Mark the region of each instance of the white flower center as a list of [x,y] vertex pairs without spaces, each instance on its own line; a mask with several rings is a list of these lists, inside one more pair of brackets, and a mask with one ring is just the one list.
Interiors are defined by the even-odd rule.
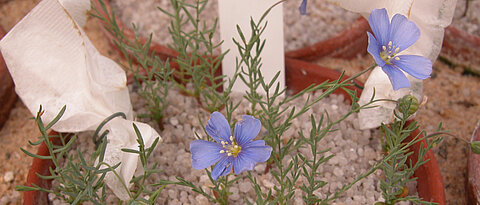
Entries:
[[221,141],[222,147],[225,149],[220,150],[220,153],[227,153],[228,156],[232,156],[237,157],[238,153],[241,151],[241,147],[236,143],[234,136],[230,136],[230,141],[231,141],[230,145],[228,141]]
[[395,46],[394,44],[392,47],[392,41],[389,41],[388,46],[382,46],[382,51],[380,52],[380,56],[387,64],[391,64],[391,59],[400,60],[400,58],[399,57],[395,57],[398,53],[400,49],[400,48]]

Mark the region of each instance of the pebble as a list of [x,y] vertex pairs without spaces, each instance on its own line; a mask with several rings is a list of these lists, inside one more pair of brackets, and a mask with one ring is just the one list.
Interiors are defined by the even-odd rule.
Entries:
[[252,185],[251,185],[249,181],[247,181],[239,183],[239,188],[240,192],[246,193],[250,191]]
[[376,157],[376,153],[375,152],[372,148],[368,147],[366,147],[364,151],[364,157],[369,160],[371,160],[375,158]]
[[175,199],[176,197],[177,199],[177,194],[178,194],[176,190],[171,189],[169,190],[168,191],[169,198]]
[[210,203],[206,197],[202,195],[197,195],[195,198],[195,199],[198,204],[199,205],[209,205]]
[[188,202],[188,195],[186,191],[182,191],[180,194],[181,199],[180,200],[181,202],[186,203]]
[[271,188],[275,187],[274,186],[274,184],[268,180],[263,180],[262,182],[265,187],[270,189]]
[[333,173],[334,171],[334,175],[338,177],[345,175],[344,174],[343,170],[338,167],[335,167]]
[[0,196],[0,205],[16,204],[20,204],[22,200],[21,201],[21,197],[20,192],[16,191],[14,191],[8,194],[2,193],[3,194],[1,198]]
[[3,178],[4,178],[4,181],[8,183],[13,181],[14,179],[14,173],[11,171],[7,171],[9,172],[6,172]]
[[239,190],[239,188],[235,187],[230,188],[229,191],[233,194],[229,196],[230,199],[236,201],[240,199]]
[[257,173],[263,173],[264,172],[266,167],[265,164],[257,164],[254,169]]

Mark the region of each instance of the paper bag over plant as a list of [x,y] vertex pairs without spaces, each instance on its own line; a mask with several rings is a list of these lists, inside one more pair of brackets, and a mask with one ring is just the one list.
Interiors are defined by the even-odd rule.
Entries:
[[[366,18],[373,9],[387,8],[388,16],[392,17],[395,14],[402,14],[417,25],[420,31],[420,37],[417,42],[402,52],[402,54],[419,55],[429,58],[433,63],[438,56],[442,45],[444,30],[451,22],[455,8],[456,0],[390,0],[328,0],[350,11],[361,13]],[[408,75],[407,76],[411,84],[411,88],[404,88],[394,91],[390,82],[386,74],[378,66],[372,72],[365,84],[359,103],[364,104],[369,101],[375,91],[375,99],[387,99],[396,100],[407,94],[411,94],[422,100],[423,85],[423,81]],[[360,128],[367,129],[377,127],[382,123],[391,123],[393,120],[393,111],[397,105],[393,102],[382,101],[375,103],[378,107],[370,109],[362,110],[359,115],[360,121]]]
[[[45,0],[40,3],[11,30],[0,42],[0,48],[16,86],[16,91],[31,113],[35,114],[41,104],[45,111],[42,117],[47,123],[53,119],[61,108],[66,105],[66,112],[60,120],[53,128],[56,132],[78,132],[95,129],[105,118],[116,112],[122,112],[126,114],[128,120],[116,119],[110,122],[105,128],[110,130],[105,158],[105,162],[112,165],[122,162],[116,170],[124,182],[128,185],[135,171],[138,160],[138,155],[122,152],[120,148],[138,149],[136,140],[136,136],[132,126],[132,108],[126,84],[126,76],[124,70],[113,61],[100,54],[87,37],[81,27],[85,24],[87,12],[90,7],[90,1],[86,0]],[[128,195],[121,182],[110,172],[106,179],[106,183],[120,199],[128,199]],[[150,146],[154,139],[159,136],[156,131],[146,124],[135,122],[142,134],[146,146]]]

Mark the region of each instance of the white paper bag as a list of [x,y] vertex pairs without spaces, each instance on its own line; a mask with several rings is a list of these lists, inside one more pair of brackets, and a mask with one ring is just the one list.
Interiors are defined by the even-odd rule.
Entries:
[[[328,0],[331,2],[348,10],[359,13],[368,19],[368,16],[373,9],[386,8],[390,18],[398,13],[405,16],[419,27],[421,35],[417,42],[405,50],[401,52],[402,56],[406,54],[419,55],[429,58],[433,64],[438,56],[442,45],[444,30],[451,22],[456,4],[456,0],[362,0]],[[371,74],[368,79],[359,101],[360,106],[369,102],[375,89],[375,99],[387,99],[396,100],[407,94],[412,94],[421,102],[423,88],[423,81],[412,77],[404,72],[411,83],[411,88],[404,88],[394,91],[389,80],[387,75],[378,66]],[[379,106],[369,109],[361,110],[359,114],[359,123],[361,129],[368,129],[378,127],[383,123],[387,124],[393,122],[394,117],[393,112],[396,106],[395,102],[382,101],[372,104]]]
[[[116,112],[124,112],[128,119],[115,119],[106,126],[110,131],[105,159],[112,166],[120,162],[122,163],[116,170],[128,187],[137,166],[138,158],[136,154],[121,152],[121,148],[139,149],[132,123],[132,108],[126,83],[126,76],[124,70],[111,60],[101,55],[87,37],[81,27],[85,24],[87,12],[90,7],[90,0],[43,0],[14,27],[0,42],[0,49],[2,53],[16,86],[16,92],[34,116],[42,104],[45,111],[42,117],[46,123],[50,122],[65,104],[67,108],[63,116],[53,128],[56,132],[77,132],[93,130],[107,117]],[[106,183],[122,201],[128,199],[128,194],[114,174],[110,173],[106,178]],[[158,133],[146,124],[135,122],[140,130],[147,147],[151,145],[155,138],[159,137]]]

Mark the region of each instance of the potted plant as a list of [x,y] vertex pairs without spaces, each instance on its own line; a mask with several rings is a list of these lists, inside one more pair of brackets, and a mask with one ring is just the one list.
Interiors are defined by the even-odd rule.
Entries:
[[[327,80],[332,81],[339,79],[341,75],[339,72],[303,61],[291,59],[286,60],[287,83],[289,90],[293,93],[297,92],[313,84],[319,84]],[[417,190],[420,197],[427,201],[435,202],[439,204],[445,204],[445,197],[441,174],[433,152],[430,150],[424,157],[430,161],[420,166],[416,171],[414,175],[417,179]],[[27,185],[35,184],[48,189],[51,185],[51,180],[46,180],[38,177],[37,173],[48,176],[49,170],[55,168],[51,160],[45,159],[34,159],[27,180]],[[45,192],[35,191],[29,191],[24,193],[24,200],[25,204],[43,204],[48,202],[48,196]],[[419,141],[410,148],[414,153],[408,157],[414,164],[418,159],[418,152],[421,146],[425,146],[425,141]],[[36,155],[46,156],[50,155],[46,145],[42,143],[37,151]],[[415,130],[406,141],[416,138],[420,134],[420,130]],[[339,93],[345,96],[345,100],[351,100],[349,95],[344,91]],[[57,138],[52,138],[52,143],[57,144],[62,144]],[[357,87],[350,87],[358,91],[358,96],[362,90]],[[51,131],[50,135],[57,135],[59,134]],[[362,83],[357,81],[358,85],[362,86]],[[343,76],[344,80],[349,76]]]
[[[311,84],[319,84],[327,87],[328,89],[324,92],[329,93],[334,91],[338,88],[342,88],[344,90],[343,94],[348,97],[345,99],[350,99],[352,104],[352,111],[356,111],[360,109],[359,105],[357,103],[357,96],[360,92],[361,83],[357,81],[352,83],[353,78],[347,77],[342,74],[333,72],[317,66],[298,60],[291,59],[287,58],[286,63],[287,66],[286,73],[288,73],[287,78],[287,84],[292,93],[298,92],[306,87],[312,87]],[[433,164],[434,166],[430,168],[426,168],[423,170],[429,170],[438,171],[438,166],[436,166],[435,160],[430,152],[425,152],[425,149],[420,149],[419,147],[427,148],[431,148],[431,144],[427,141],[418,139],[424,139],[418,131],[416,132],[410,129],[419,127],[414,126],[414,122],[413,124],[407,123],[405,125],[407,128],[409,133],[411,132],[411,139],[405,138],[407,139],[400,144],[407,144],[411,149],[420,151],[416,154],[418,155],[413,154],[413,155],[408,154],[404,155],[405,161],[409,160],[411,167],[414,163],[416,167],[418,165],[421,167],[424,167],[429,164]],[[436,183],[427,183],[427,186],[419,179],[419,194],[424,200],[433,201],[440,203],[444,203],[443,191],[443,187],[441,183],[441,178],[435,178]],[[413,101],[409,100],[405,106],[407,106],[399,109],[404,109],[400,112],[404,115],[401,122],[405,124],[407,117],[405,113],[411,112],[410,111]],[[216,200],[223,201],[228,194],[228,190],[223,193],[216,191],[220,188],[216,186],[216,190],[214,190],[214,195],[216,192]],[[386,154],[388,157],[392,153],[398,153],[405,150],[386,149]],[[138,63],[144,65],[147,73],[149,68],[148,68],[151,64],[143,62],[141,58],[137,58]],[[275,163],[282,163],[275,159],[282,156],[274,155],[272,158]],[[391,135],[392,133],[387,134],[386,130],[391,129],[386,126],[382,126],[382,128],[385,132],[385,135]],[[172,183],[177,184],[181,184],[185,185],[182,181],[177,182],[161,182],[167,184]],[[440,190],[429,189],[432,187],[439,187],[434,185],[440,185]],[[262,78],[257,78],[261,84],[265,87],[266,86],[265,82],[261,82]],[[302,158],[304,165],[308,165],[308,160]],[[437,195],[432,195],[428,196],[423,194],[428,193],[437,193]],[[330,83],[325,83],[324,80],[332,80],[334,84]],[[401,130],[405,128],[402,126],[396,128],[400,129],[400,133],[405,133]],[[419,159],[422,161],[421,165],[414,162]],[[406,166],[402,166],[402,170],[405,169],[409,169],[409,167],[404,164]],[[262,43],[254,39],[253,39],[252,43]],[[127,57],[132,53],[124,52],[126,57]],[[250,113],[253,115],[260,115],[254,111]],[[439,177],[439,174],[431,174],[428,176],[435,176]],[[378,168],[384,164],[380,163],[375,167]],[[42,184],[41,182],[32,182],[37,185]],[[46,142],[47,146],[50,143],[47,137]],[[42,156],[44,154],[40,151],[38,156]],[[268,197],[264,200],[275,200]],[[426,163],[425,158],[430,159],[430,161]],[[421,172],[417,173],[416,171],[416,176],[421,175]],[[135,152],[135,150],[125,150],[131,152]],[[40,111],[37,117],[42,116]],[[250,56],[246,56],[247,62]],[[260,72],[254,70],[248,72]],[[145,80],[151,80],[148,76]],[[234,147],[236,151],[237,155],[239,151]],[[42,163],[50,167],[48,163]],[[400,190],[392,190],[396,193]],[[397,162],[394,163],[395,167],[397,166]],[[135,41],[139,40],[135,36]],[[252,100],[252,95],[248,97]],[[141,137],[139,137],[139,144],[141,140]],[[385,160],[381,162],[385,162],[389,159],[385,159]],[[345,191],[343,187],[341,192]],[[411,156],[410,160],[406,159]],[[354,89],[346,89],[349,87]],[[225,92],[229,92],[228,88]],[[51,127],[50,123],[47,127]],[[45,131],[44,127],[41,131]],[[47,154],[51,155],[54,153],[49,153]],[[62,142],[63,145],[67,142]],[[275,131],[271,129],[270,132]],[[413,144],[418,147],[415,148]],[[193,185],[186,185],[188,186],[195,186]],[[259,195],[260,198],[264,196]],[[215,77],[211,79],[217,79]],[[328,88],[332,86],[332,89]],[[263,117],[262,120],[266,120]],[[51,169],[47,171],[51,172]],[[388,179],[387,181],[384,183],[388,183]],[[356,85],[357,87],[353,87]],[[228,107],[224,109],[228,109]],[[285,142],[288,144],[289,142]],[[424,181],[428,181],[428,179]]]

